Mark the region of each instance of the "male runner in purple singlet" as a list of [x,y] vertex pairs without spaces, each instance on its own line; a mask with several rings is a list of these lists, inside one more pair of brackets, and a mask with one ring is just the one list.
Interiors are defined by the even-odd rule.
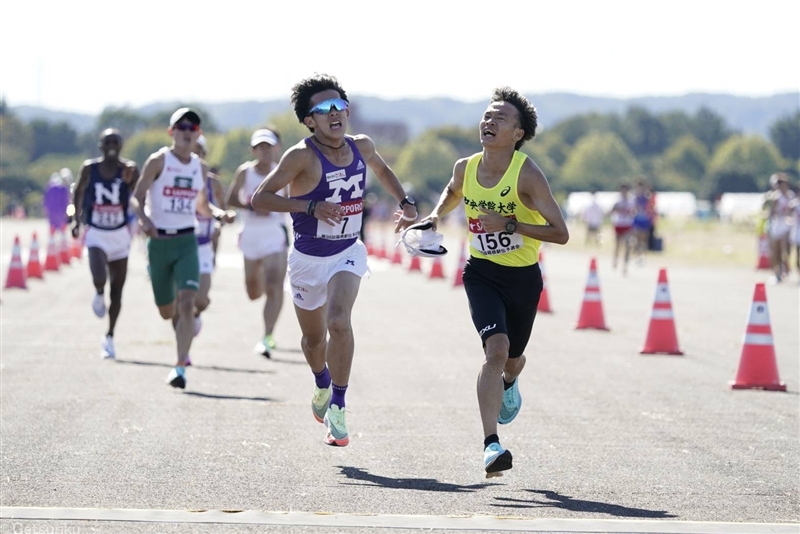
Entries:
[[[362,276],[368,275],[366,246],[358,239],[363,220],[363,201],[366,171],[368,166],[382,185],[400,204],[395,232],[403,229],[418,219],[415,201],[407,196],[399,180],[377,151],[373,140],[364,135],[345,136],[350,114],[347,95],[336,79],[328,75],[315,75],[294,85],[291,100],[296,116],[313,134],[288,150],[253,195],[251,203],[254,210],[264,212],[291,212],[294,240],[289,254],[288,269],[290,289],[302,334],[302,349],[316,379],[311,409],[316,420],[325,423],[328,430],[325,443],[335,446],[346,446],[349,442],[345,419],[345,395],[349,379],[354,350],[351,314]],[[289,186],[288,199],[276,193]]]

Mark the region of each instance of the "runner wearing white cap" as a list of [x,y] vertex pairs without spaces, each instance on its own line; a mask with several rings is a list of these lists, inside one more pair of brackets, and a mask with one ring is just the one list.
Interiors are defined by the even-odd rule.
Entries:
[[255,159],[242,164],[237,170],[226,197],[227,206],[240,209],[241,228],[239,235],[239,247],[244,256],[245,282],[248,297],[252,300],[257,300],[266,295],[263,311],[264,337],[256,346],[254,350],[268,359],[276,345],[272,335],[283,304],[283,284],[287,269],[288,237],[285,213],[256,213],[252,208],[251,199],[256,189],[275,166],[280,150],[279,136],[271,129],[263,128],[255,131],[251,138],[251,149]]
[[234,220],[235,212],[222,210],[208,202],[205,179],[208,170],[206,164],[192,151],[199,136],[201,120],[198,112],[190,108],[180,108],[170,118],[168,131],[173,141],[171,147],[165,147],[152,154],[147,160],[130,202],[139,220],[142,230],[149,238],[147,245],[151,283],[156,304],[162,319],[173,319],[177,345],[177,363],[166,379],[171,386],[183,389],[186,385],[185,368],[194,334],[194,314],[196,293],[199,288],[199,270],[198,247],[195,235],[196,213],[228,222]]

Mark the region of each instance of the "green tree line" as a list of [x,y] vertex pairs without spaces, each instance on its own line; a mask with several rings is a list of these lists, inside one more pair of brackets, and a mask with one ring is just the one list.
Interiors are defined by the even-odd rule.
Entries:
[[[689,191],[710,200],[725,192],[759,192],[767,190],[769,175],[784,170],[797,179],[800,175],[800,110],[771,124],[768,137],[741,134],[728,126],[723,117],[705,107],[692,115],[680,111],[656,115],[641,107],[631,107],[622,114],[579,114],[540,131],[522,148],[545,172],[556,194],[589,190],[616,190],[620,183],[642,177],[658,191]],[[97,141],[101,130],[111,127],[121,130],[124,141],[122,155],[142,165],[150,154],[171,142],[166,130],[170,111],[144,116],[128,108],[106,108],[98,117],[94,133],[80,135],[67,123],[35,120],[25,123],[18,119],[4,102],[0,102],[0,210],[5,214],[11,205],[23,204],[31,215],[41,213],[41,196],[51,174],[66,166],[76,175],[84,159],[98,156]],[[445,126],[426,130],[403,145],[380,145],[378,149],[403,182],[411,184],[419,197],[435,198],[450,178],[455,160],[479,152],[478,126],[479,116],[473,129]],[[229,181],[238,166],[252,157],[249,145],[251,130],[237,129],[221,132],[200,106],[196,106],[204,117],[203,129],[209,145],[208,163],[218,168],[224,181]],[[281,134],[283,148],[290,147],[309,134],[291,112],[268,117],[263,121]]]

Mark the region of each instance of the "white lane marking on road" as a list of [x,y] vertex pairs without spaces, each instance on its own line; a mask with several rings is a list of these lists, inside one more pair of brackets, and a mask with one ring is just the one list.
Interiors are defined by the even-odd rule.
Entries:
[[269,526],[344,527],[359,528],[438,529],[480,531],[484,530],[514,532],[617,533],[705,534],[743,534],[748,533],[797,534],[800,524],[707,522],[653,520],[524,518],[492,516],[439,516],[417,515],[357,514],[240,510],[170,510],[24,507],[1,507],[0,519],[31,520],[145,522],[163,523],[251,524]]

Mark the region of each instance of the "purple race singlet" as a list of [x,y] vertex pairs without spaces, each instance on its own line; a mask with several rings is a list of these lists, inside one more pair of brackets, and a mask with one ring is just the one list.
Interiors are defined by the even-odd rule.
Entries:
[[70,192],[68,187],[59,179],[51,179],[47,188],[43,196],[43,205],[51,227],[59,229],[64,227],[67,223],[66,209],[70,202]]
[[[206,217],[197,212],[196,217],[198,222],[195,229],[198,245],[202,245],[211,242],[211,237],[216,219]],[[210,176],[206,176],[206,189],[209,203],[216,205],[213,193],[212,183]]]
[[347,167],[339,167],[331,163],[319,150],[309,138],[305,139],[306,144],[317,154],[322,166],[322,174],[316,188],[306,195],[289,197],[293,199],[323,201],[339,204],[344,212],[343,220],[339,224],[332,226],[304,213],[292,213],[294,240],[293,248],[304,254],[320,257],[335,255],[351,246],[358,239],[362,225],[363,205],[363,198],[365,183],[366,165],[354,141],[346,135],[345,140],[350,146],[353,153],[353,160]]

